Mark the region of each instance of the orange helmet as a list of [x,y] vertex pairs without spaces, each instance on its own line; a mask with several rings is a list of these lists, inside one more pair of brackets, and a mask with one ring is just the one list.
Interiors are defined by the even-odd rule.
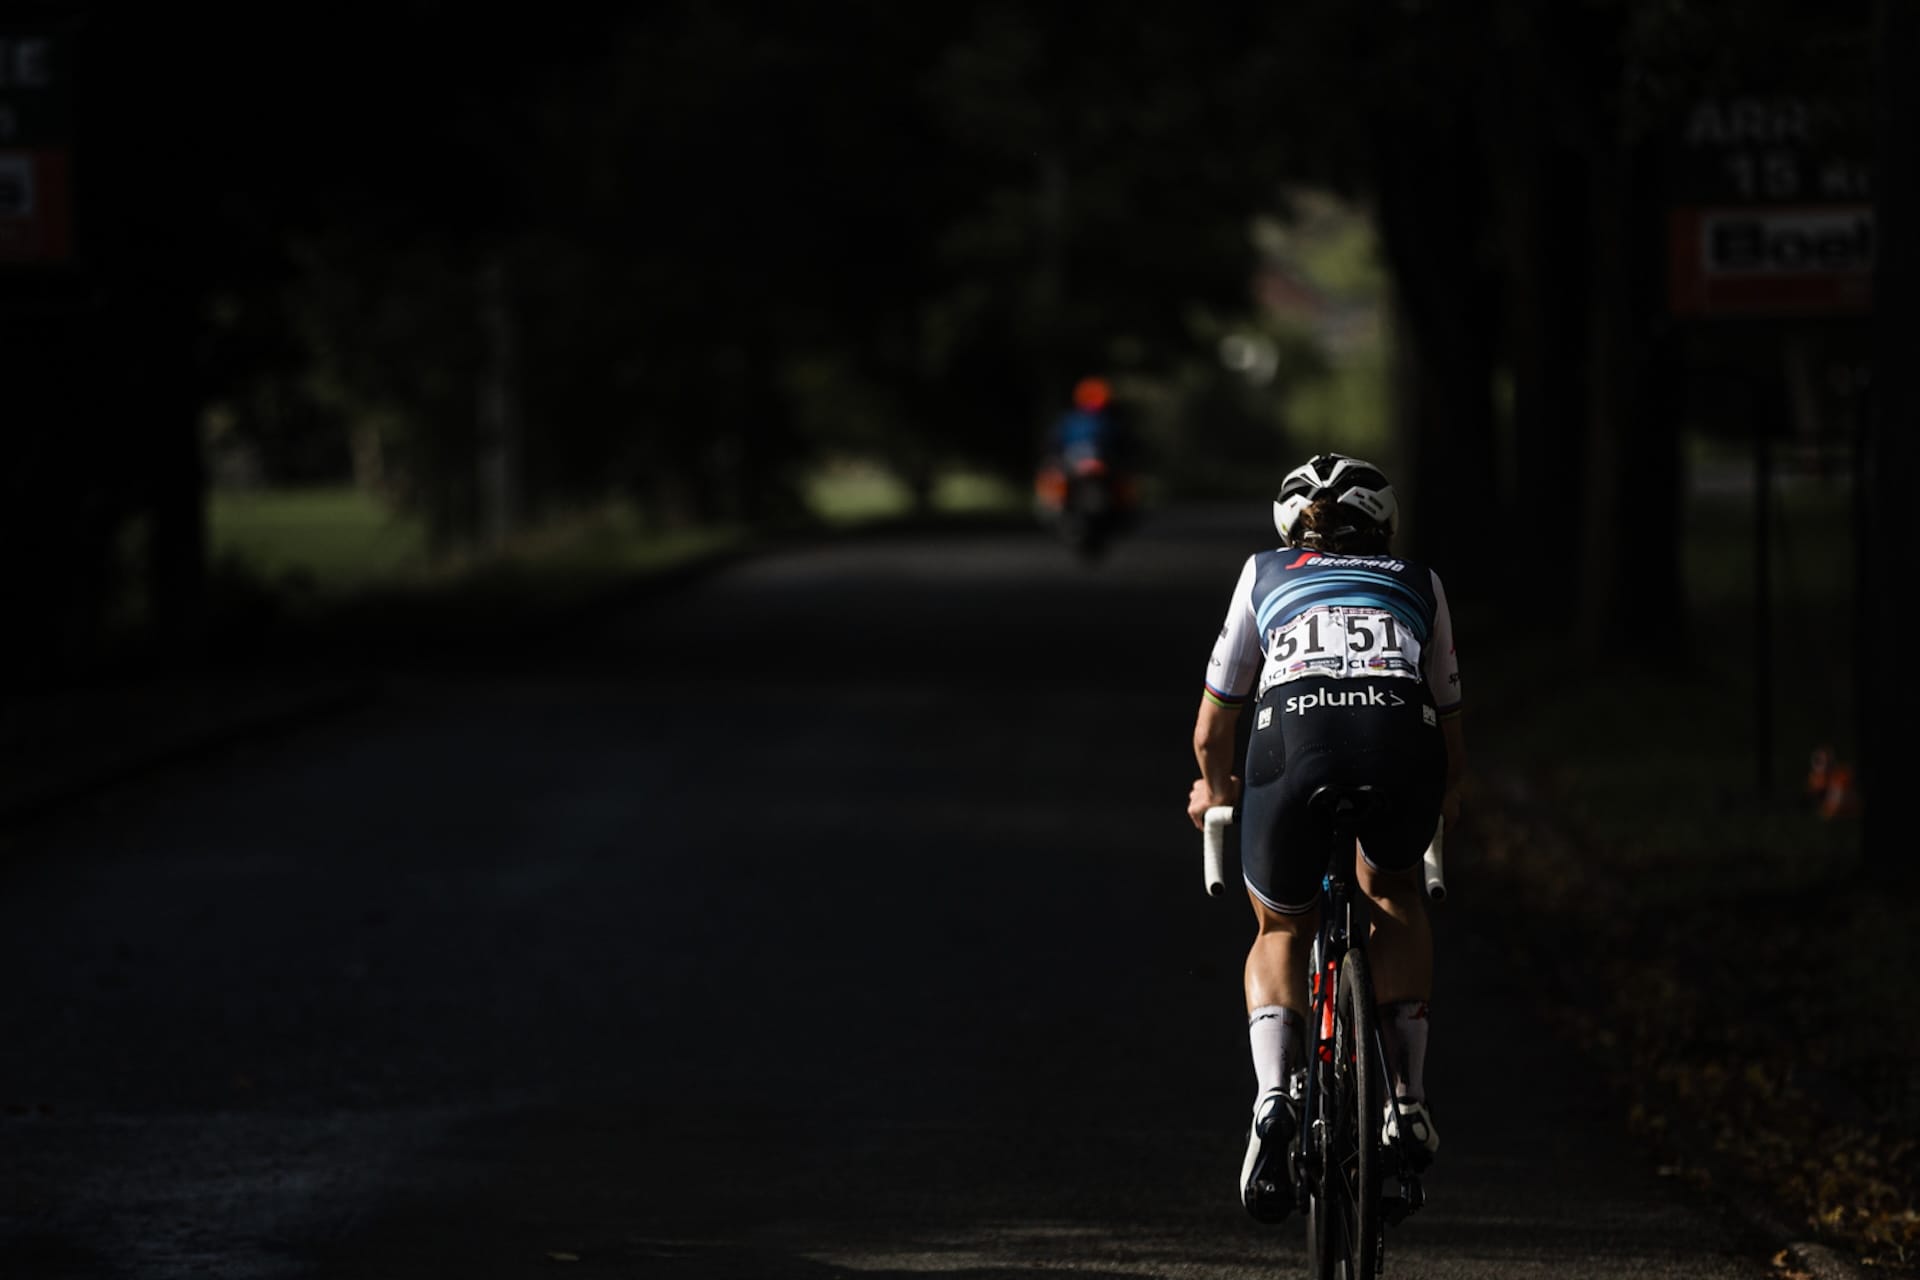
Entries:
[[1090,376],[1081,379],[1074,388],[1073,401],[1078,408],[1089,412],[1097,412],[1106,406],[1110,399],[1110,388],[1104,379],[1094,376]]

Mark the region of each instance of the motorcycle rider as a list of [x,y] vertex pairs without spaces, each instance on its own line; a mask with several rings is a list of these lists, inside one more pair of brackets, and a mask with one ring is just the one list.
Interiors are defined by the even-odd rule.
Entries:
[[1043,519],[1056,524],[1065,518],[1076,481],[1098,485],[1104,488],[1105,512],[1117,522],[1130,516],[1137,504],[1137,486],[1127,434],[1116,413],[1110,384],[1102,377],[1090,375],[1079,380],[1073,389],[1072,406],[1049,426],[1035,480],[1035,500]]

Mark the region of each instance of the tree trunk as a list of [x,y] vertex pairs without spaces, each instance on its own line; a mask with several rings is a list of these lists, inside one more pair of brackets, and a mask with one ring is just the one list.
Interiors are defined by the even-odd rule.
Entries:
[[478,272],[477,287],[481,336],[481,365],[477,399],[477,484],[480,544],[489,552],[502,550],[519,524],[521,512],[521,470],[522,430],[519,387],[518,342],[505,265],[497,255],[485,261]]
[[1483,187],[1484,161],[1468,119],[1462,114],[1434,125],[1402,118],[1384,122],[1378,134],[1379,216],[1383,246],[1394,278],[1396,309],[1402,323],[1395,358],[1404,362],[1396,380],[1400,463],[1409,495],[1401,544],[1409,553],[1447,564],[1449,593],[1466,599],[1483,592],[1491,562],[1468,559],[1469,549],[1490,544],[1499,526],[1493,479],[1496,473],[1493,389],[1498,316],[1493,276],[1481,259],[1488,205]]
[[[155,370],[154,394],[145,407],[154,414],[153,467],[149,473],[147,566],[152,627],[161,653],[175,661],[196,655],[203,641],[208,540],[206,525],[206,480],[194,399],[183,375],[192,356],[185,343],[162,347],[165,368]],[[165,332],[186,332],[184,324]]]
[[1681,482],[1676,365],[1660,331],[1657,289],[1661,268],[1655,188],[1642,168],[1643,151],[1611,147],[1599,153],[1592,187],[1593,237],[1589,361],[1590,412],[1585,460],[1586,481],[1574,647],[1591,665],[1618,643],[1632,638],[1637,618],[1658,617],[1670,628],[1684,616],[1679,570]]
[[1507,503],[1508,535],[1502,539],[1535,589],[1530,597],[1537,621],[1551,630],[1564,630],[1574,616],[1575,580],[1565,570],[1568,536],[1584,527],[1583,456],[1588,425],[1584,359],[1589,332],[1588,279],[1581,267],[1588,244],[1587,166],[1580,156],[1564,149],[1530,148],[1519,172],[1509,175],[1506,217],[1509,291],[1508,356],[1513,381],[1511,487]]
[[1920,123],[1920,89],[1910,72],[1920,53],[1920,10],[1904,0],[1881,0],[1878,11],[1875,177],[1876,257],[1872,402],[1860,465],[1861,536],[1857,550],[1857,614],[1854,666],[1860,737],[1858,775],[1862,804],[1861,857],[1879,875],[1914,876],[1915,862],[1905,855],[1911,840],[1901,795],[1903,759],[1920,700],[1912,680],[1888,675],[1885,652],[1915,632],[1910,592],[1890,585],[1890,575],[1914,563],[1920,525],[1910,515],[1916,460],[1915,436],[1920,430],[1920,396],[1909,368],[1913,351],[1920,349],[1920,256],[1913,239],[1920,196],[1920,158],[1912,144]]

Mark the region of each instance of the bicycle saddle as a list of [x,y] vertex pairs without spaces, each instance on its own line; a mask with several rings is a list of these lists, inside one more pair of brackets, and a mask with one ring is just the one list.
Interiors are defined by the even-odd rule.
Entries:
[[1318,816],[1328,818],[1339,816],[1352,818],[1376,812],[1388,808],[1387,797],[1368,784],[1329,784],[1317,788],[1308,799],[1308,811]]

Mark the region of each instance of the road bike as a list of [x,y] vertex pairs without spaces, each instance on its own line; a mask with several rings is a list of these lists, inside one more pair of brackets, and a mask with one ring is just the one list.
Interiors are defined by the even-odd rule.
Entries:
[[[1289,1083],[1301,1125],[1287,1162],[1297,1203],[1306,1217],[1309,1275],[1315,1280],[1376,1280],[1383,1272],[1386,1227],[1403,1221],[1425,1204],[1422,1183],[1394,1118],[1383,1142],[1389,1077],[1366,950],[1366,900],[1353,886],[1354,831],[1371,809],[1387,801],[1368,786],[1330,786],[1317,789],[1308,804],[1330,833],[1332,856],[1323,879],[1319,929],[1311,943],[1308,1024],[1315,1032],[1308,1060]],[[1209,896],[1224,895],[1224,829],[1236,819],[1233,806],[1216,806],[1204,815],[1205,876]],[[1440,823],[1424,858],[1425,891],[1433,902],[1446,898]]]

